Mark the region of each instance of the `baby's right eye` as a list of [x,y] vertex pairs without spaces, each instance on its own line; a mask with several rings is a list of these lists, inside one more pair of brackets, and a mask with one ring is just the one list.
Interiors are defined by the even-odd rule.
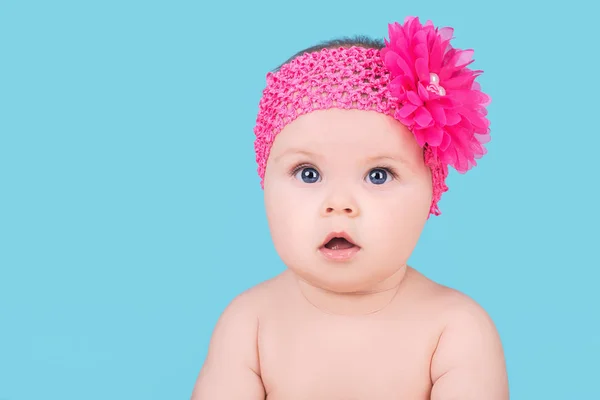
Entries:
[[313,183],[317,182],[320,178],[320,176],[318,172],[315,168],[309,167],[305,167],[298,169],[295,175],[297,179],[302,179],[303,182],[308,183]]

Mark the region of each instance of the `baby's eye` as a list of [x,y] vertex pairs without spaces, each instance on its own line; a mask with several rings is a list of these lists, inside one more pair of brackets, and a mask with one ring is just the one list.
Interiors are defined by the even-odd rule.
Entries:
[[369,172],[368,177],[371,183],[378,185],[380,185],[384,183],[388,180],[389,174],[387,170],[383,168],[375,168]]
[[319,173],[318,172],[315,168],[309,167],[304,167],[299,170],[296,174],[296,178],[300,178],[303,182],[308,183],[314,183],[318,181],[320,177]]

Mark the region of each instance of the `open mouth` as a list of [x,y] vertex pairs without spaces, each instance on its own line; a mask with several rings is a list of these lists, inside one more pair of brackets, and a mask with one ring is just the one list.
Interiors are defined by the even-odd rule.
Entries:
[[360,247],[352,240],[350,236],[343,232],[333,232],[327,236],[320,249],[321,254],[331,261],[342,262],[351,260],[360,251]]
[[340,250],[349,249],[356,246],[355,244],[351,242],[347,239],[343,237],[334,237],[326,243],[325,243],[324,247],[330,250]]

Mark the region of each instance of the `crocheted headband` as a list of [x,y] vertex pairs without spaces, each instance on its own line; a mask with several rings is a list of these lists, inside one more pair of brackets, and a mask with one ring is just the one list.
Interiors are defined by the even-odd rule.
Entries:
[[472,61],[473,51],[456,49],[451,46],[453,28],[437,28],[429,21],[422,25],[417,17],[407,17],[404,24],[389,24],[389,38],[382,49],[365,48],[356,46],[322,50],[301,55],[283,66],[276,72],[267,74],[267,84],[259,104],[259,110],[254,131],[256,138],[254,145],[262,189],[264,186],[264,175],[271,146],[277,134],[288,124],[298,117],[315,110],[333,108],[369,110],[389,115],[402,123],[413,133],[416,140],[423,149],[425,162],[432,171],[433,195],[430,214],[441,215],[438,205],[442,193],[448,190],[445,182],[450,165],[462,174],[477,164],[475,160],[487,153],[483,145],[491,139],[486,108],[491,98],[482,92],[475,79],[482,71],[466,68]]

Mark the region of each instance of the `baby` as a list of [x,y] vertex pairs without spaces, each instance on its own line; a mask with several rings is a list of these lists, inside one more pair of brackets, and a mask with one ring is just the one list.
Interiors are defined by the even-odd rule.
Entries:
[[334,41],[301,52],[268,76],[255,128],[258,171],[261,178],[269,226],[276,250],[287,267],[285,272],[242,293],[229,304],[218,321],[192,395],[192,400],[505,400],[509,398],[507,374],[501,341],[490,317],[475,301],[460,292],[434,282],[406,264],[430,215],[439,215],[438,201],[448,188],[445,184],[449,165],[460,172],[468,171],[485,152],[483,145],[490,139],[485,107],[489,100],[474,80],[481,71],[469,70],[473,52],[451,47],[452,28],[439,29],[410,16],[403,22],[389,25],[389,40],[379,42],[360,38]]

